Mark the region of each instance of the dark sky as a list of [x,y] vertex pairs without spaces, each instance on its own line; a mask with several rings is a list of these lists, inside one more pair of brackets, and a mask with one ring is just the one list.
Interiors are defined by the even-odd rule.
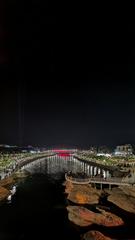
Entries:
[[135,53],[134,38],[135,26],[122,21],[120,14],[109,10],[107,12],[101,8],[84,6],[70,6],[66,5],[60,6],[50,1],[28,0],[18,1],[13,0],[0,2],[0,82],[1,86],[0,97],[0,143],[45,146],[89,147],[91,145],[108,145],[112,146],[125,143],[134,143],[135,129],[134,125],[135,121],[135,111],[134,107],[135,99],[135,85],[134,81],[135,75]]

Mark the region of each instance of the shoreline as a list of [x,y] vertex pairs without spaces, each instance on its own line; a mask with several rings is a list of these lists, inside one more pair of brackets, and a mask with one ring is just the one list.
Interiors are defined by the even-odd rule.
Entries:
[[21,162],[18,164],[16,166],[12,171],[13,172],[10,172],[6,175],[5,176],[3,179],[0,179],[0,202],[6,200],[10,194],[11,194],[10,189],[15,182],[19,179],[27,177],[28,175],[27,173],[23,171],[21,173],[21,168],[27,164],[31,162],[33,162],[39,159],[50,157],[56,155],[54,154],[50,154],[46,155],[38,156],[33,156],[33,157],[28,159],[28,158],[23,160],[23,162]]
[[[100,234],[104,234],[111,239],[117,239],[118,235],[121,240],[124,235],[122,235],[123,230],[127,233],[126,240],[130,234],[132,239],[135,239],[135,235],[133,236],[132,232],[134,227],[135,215],[135,208],[133,213],[131,208],[134,208],[134,204],[129,209],[130,205],[130,202],[128,202],[132,197],[133,203],[135,202],[135,196],[126,195],[124,191],[122,196],[121,193],[122,189],[114,187],[114,190],[110,193],[104,189],[101,191],[90,186],[89,184],[85,185],[80,185],[80,186],[76,184],[70,183],[66,181],[64,185],[65,185],[65,191],[67,202],[67,206],[68,218],[70,222],[79,228],[82,233],[81,235],[83,240],[84,235],[88,234],[89,236],[93,230],[97,230],[98,234],[97,238],[91,238],[96,240]],[[121,204],[114,203],[108,200],[109,193],[111,197],[111,195],[116,194],[116,200]],[[125,201],[124,197],[128,198],[126,197],[129,196],[125,207],[122,203],[122,201]],[[115,231],[112,234],[112,228]],[[135,192],[135,188],[133,187],[133,188]],[[123,209],[126,207],[128,209]],[[128,191],[130,190],[127,187]],[[110,222],[107,221],[110,219]],[[104,194],[104,196],[101,195]],[[107,238],[102,238],[105,239]]]

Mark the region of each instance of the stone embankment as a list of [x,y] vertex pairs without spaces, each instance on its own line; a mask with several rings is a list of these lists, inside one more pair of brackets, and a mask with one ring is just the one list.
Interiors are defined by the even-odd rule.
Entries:
[[18,169],[29,163],[37,160],[40,159],[48,157],[53,156],[56,154],[54,153],[50,154],[52,153],[47,154],[45,153],[43,154],[36,154],[35,156],[31,156],[26,158],[24,158],[19,161],[18,162],[18,166],[17,167]]
[[0,180],[0,201],[7,199],[10,194],[11,194],[10,190],[13,185],[19,180],[28,176],[29,176],[28,172],[24,170],[25,171],[17,172],[13,173],[12,176],[7,177],[4,179]]
[[[9,157],[10,161],[11,161],[11,164],[6,166],[2,169],[0,169],[0,179],[3,179],[10,176],[15,172],[25,165],[31,162],[35,161],[39,159],[41,159],[55,155],[55,153],[50,153],[42,152],[44,153],[39,153],[33,154],[29,156],[25,156],[18,158],[20,157],[16,157],[10,159],[10,155]],[[11,160],[12,159],[12,162]]]
[[29,174],[26,170],[20,171],[19,170],[21,167],[30,162],[35,161],[38,159],[47,157],[55,155],[54,153],[50,154],[51,153],[47,154],[46,153],[44,154],[39,154],[34,156],[30,156],[25,158],[20,159],[15,165],[15,167],[10,169],[7,173],[3,173],[3,179],[0,180],[0,201],[6,199],[10,194],[10,190],[9,192],[10,187],[12,187],[15,182],[22,178],[24,178],[28,176]]

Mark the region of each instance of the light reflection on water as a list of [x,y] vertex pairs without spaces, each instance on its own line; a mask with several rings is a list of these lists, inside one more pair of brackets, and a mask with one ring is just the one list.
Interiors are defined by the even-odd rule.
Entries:
[[67,171],[71,171],[71,170],[75,172],[76,171],[83,171],[83,164],[76,159],[71,156],[56,156],[58,155],[50,157],[49,157],[45,159],[40,159],[35,162],[30,163],[23,167],[23,169],[26,169],[33,174],[35,173],[50,174],[56,174],[61,172],[63,173]]
[[64,156],[59,155],[55,155],[44,159],[40,159],[34,162],[28,164],[22,168],[27,170],[32,174],[39,173],[51,175],[58,178],[61,174],[63,174],[68,171],[71,171],[75,173],[78,172],[84,172],[90,177],[101,173],[101,169],[103,171],[103,175],[106,177],[110,177],[110,174],[108,170],[104,170],[99,168],[100,167],[90,165],[80,161],[72,156],[73,155]]

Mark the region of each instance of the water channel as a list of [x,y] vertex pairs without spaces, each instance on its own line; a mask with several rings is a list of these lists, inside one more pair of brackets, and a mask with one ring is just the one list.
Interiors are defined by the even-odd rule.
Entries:
[[[40,239],[60,239],[67,240],[71,239],[78,240],[80,239],[80,229],[73,224],[68,220],[68,214],[66,208],[67,203],[66,198],[64,192],[64,187],[62,184],[64,181],[65,171],[84,171],[90,175],[95,174],[100,169],[95,169],[79,161],[71,156],[56,156],[50,157],[30,163],[23,167],[31,173],[28,178],[24,179],[17,183],[17,192],[13,197],[11,202],[7,202],[1,203],[0,208],[0,240],[9,240]],[[106,176],[109,176],[109,172],[105,172]]]

